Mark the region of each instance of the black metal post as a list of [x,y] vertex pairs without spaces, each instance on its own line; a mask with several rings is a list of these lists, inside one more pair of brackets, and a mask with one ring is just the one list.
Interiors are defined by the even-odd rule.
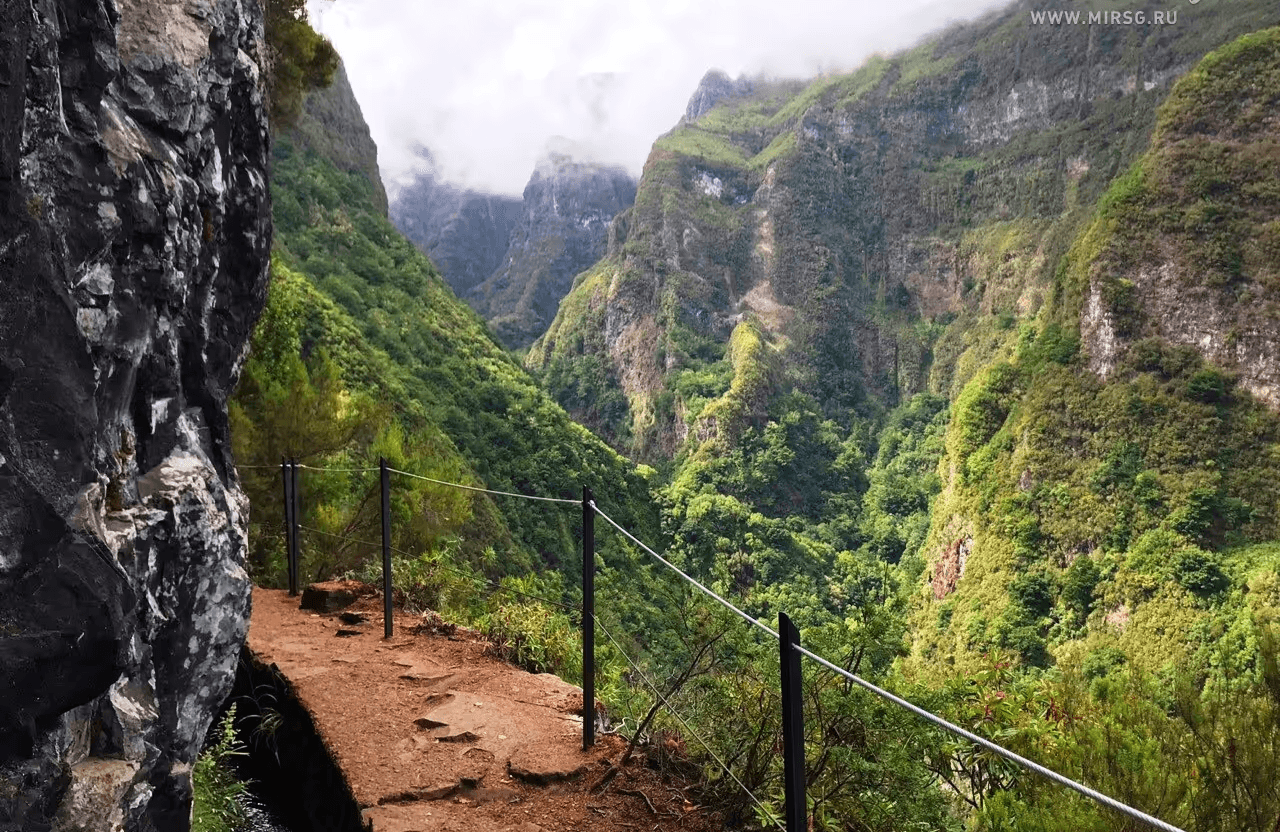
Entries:
[[380,458],[380,475],[382,534],[382,553],[384,604],[384,638],[391,639],[393,631],[391,551],[390,544],[390,503],[389,468],[385,458]]
[[292,563],[293,522],[292,517],[292,487],[289,467],[283,455],[281,461],[281,467],[283,491],[286,561],[289,591],[292,595],[294,585]]
[[296,460],[290,460],[290,483],[291,521],[292,531],[290,543],[290,595],[296,597],[299,593],[300,575],[299,546],[300,501],[299,490],[299,466]]
[[589,488],[583,486],[582,511],[583,560],[582,567],[582,588],[583,598],[582,621],[583,675],[583,751],[589,750],[594,744],[595,716],[594,604],[594,575],[595,567],[594,510],[591,504],[593,496]]
[[786,614],[779,612],[779,631],[783,720],[785,820],[787,832],[804,832],[807,826],[802,694],[801,655],[797,648],[800,643],[798,630]]

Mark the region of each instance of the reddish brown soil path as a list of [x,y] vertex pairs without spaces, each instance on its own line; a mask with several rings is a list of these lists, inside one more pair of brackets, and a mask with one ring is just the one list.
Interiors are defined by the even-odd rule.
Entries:
[[581,690],[547,674],[532,674],[488,656],[481,638],[463,629],[449,636],[417,631],[421,618],[397,612],[393,637],[384,640],[380,597],[363,597],[345,610],[363,615],[363,623],[345,624],[336,613],[318,614],[304,610],[285,591],[254,588],[249,647],[265,664],[275,663],[294,688],[344,775],[374,832],[494,830],[498,832],[550,832],[554,830],[702,830],[722,828],[710,812],[689,802],[680,787],[641,765],[631,765],[597,793],[588,792],[622,751],[623,743],[617,736],[604,736],[590,754],[581,750]]

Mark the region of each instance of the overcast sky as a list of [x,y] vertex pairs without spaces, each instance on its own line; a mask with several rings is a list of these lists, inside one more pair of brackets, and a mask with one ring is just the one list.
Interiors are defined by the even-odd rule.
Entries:
[[655,138],[676,124],[700,78],[713,66],[731,74],[810,77],[825,71],[855,68],[872,53],[896,51],[949,24],[1006,4],[1006,0],[584,0],[309,0],[311,20],[338,48],[378,147],[384,178],[392,189],[419,165],[414,147],[429,147],[441,174],[453,182],[497,193],[520,194],[536,163],[554,137],[567,137],[600,161],[622,164],[637,176]]

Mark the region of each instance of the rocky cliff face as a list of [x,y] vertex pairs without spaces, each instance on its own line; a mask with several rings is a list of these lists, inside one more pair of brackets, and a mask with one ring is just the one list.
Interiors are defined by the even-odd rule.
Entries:
[[290,129],[290,135],[300,148],[312,151],[330,160],[341,169],[362,175],[374,187],[377,206],[385,216],[388,210],[388,201],[379,171],[376,145],[372,139],[344,67],[340,64],[330,85],[308,92],[298,122]]
[[499,338],[508,348],[525,348],[545,331],[576,275],[604,256],[612,218],[634,202],[636,181],[622,168],[577,161],[565,153],[551,152],[537,164],[521,200],[463,190],[442,181],[431,173],[421,175],[397,197],[390,214],[397,227],[432,259],[456,294],[485,318]]
[[463,297],[492,274],[501,264],[521,214],[521,201],[512,197],[496,196],[462,189],[441,180],[432,171],[420,175],[397,196],[390,208],[390,218],[399,230],[424,253],[428,255],[458,296]]
[[[529,364],[546,373],[558,398],[577,416],[609,436],[630,436],[632,452],[669,456],[698,423],[694,399],[679,390],[679,375],[724,359],[730,334],[749,318],[761,327],[784,361],[789,388],[811,394],[829,414],[869,413],[924,389],[948,393],[990,355],[960,359],[991,319],[1031,321],[1053,294],[1054,270],[1106,188],[1146,150],[1158,107],[1177,78],[1213,47],[1271,22],[1264,3],[1204,4],[1182,11],[1176,26],[1051,26],[1032,23],[1031,4],[1022,2],[892,59],[874,59],[851,75],[823,78],[803,88],[761,82],[748,94],[726,88],[724,77],[712,77],[694,94],[685,120],[653,146],[633,209],[621,217],[608,257],[568,297],[546,335],[530,349]],[[621,389],[631,409],[619,425],[593,419],[590,403]],[[586,355],[604,368],[593,380],[573,370]]]
[[524,192],[521,220],[513,233],[502,264],[485,280],[463,298],[485,318],[503,343],[512,348],[526,347],[546,330],[577,274],[588,268],[604,255],[610,225],[615,215],[634,203],[636,182],[623,168],[574,161],[567,155],[552,153],[539,162]]
[[256,4],[230,0],[23,0],[0,5],[0,326],[0,793],[0,829],[186,829],[190,818],[191,770],[214,710],[228,690],[247,623],[249,586],[243,564],[247,508],[231,461],[225,407],[264,298],[271,233],[266,178],[268,140],[258,79],[263,29]]
[[1280,106],[1280,39],[1273,30],[1269,35],[1251,36],[1208,58],[1193,73],[1179,82],[1166,105],[1151,148],[1122,184],[1088,237],[1103,241],[1094,249],[1081,245],[1080,257],[1086,283],[1080,316],[1081,332],[1091,369],[1103,378],[1111,375],[1137,342],[1150,337],[1193,347],[1213,363],[1236,373],[1243,388],[1280,411],[1280,186],[1280,120],[1274,115]]
[[731,98],[749,94],[755,85],[747,78],[731,79],[722,70],[712,69],[705,74],[689,100],[684,118],[684,122],[694,122],[718,104]]

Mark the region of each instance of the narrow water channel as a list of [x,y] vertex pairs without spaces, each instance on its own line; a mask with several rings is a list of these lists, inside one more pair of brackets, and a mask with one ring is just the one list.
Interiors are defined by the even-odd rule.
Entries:
[[240,832],[304,832],[286,825],[274,811],[266,805],[262,798],[257,793],[256,784],[250,783],[250,793],[242,802],[246,817],[246,823],[240,828]]
[[250,820],[247,832],[363,832],[362,814],[342,775],[317,732],[310,715],[295,696],[292,688],[274,665],[266,666],[245,647],[241,654],[231,695],[223,707],[223,712],[234,703],[238,735],[248,754],[235,758],[237,774],[249,783],[252,797],[247,807]]

